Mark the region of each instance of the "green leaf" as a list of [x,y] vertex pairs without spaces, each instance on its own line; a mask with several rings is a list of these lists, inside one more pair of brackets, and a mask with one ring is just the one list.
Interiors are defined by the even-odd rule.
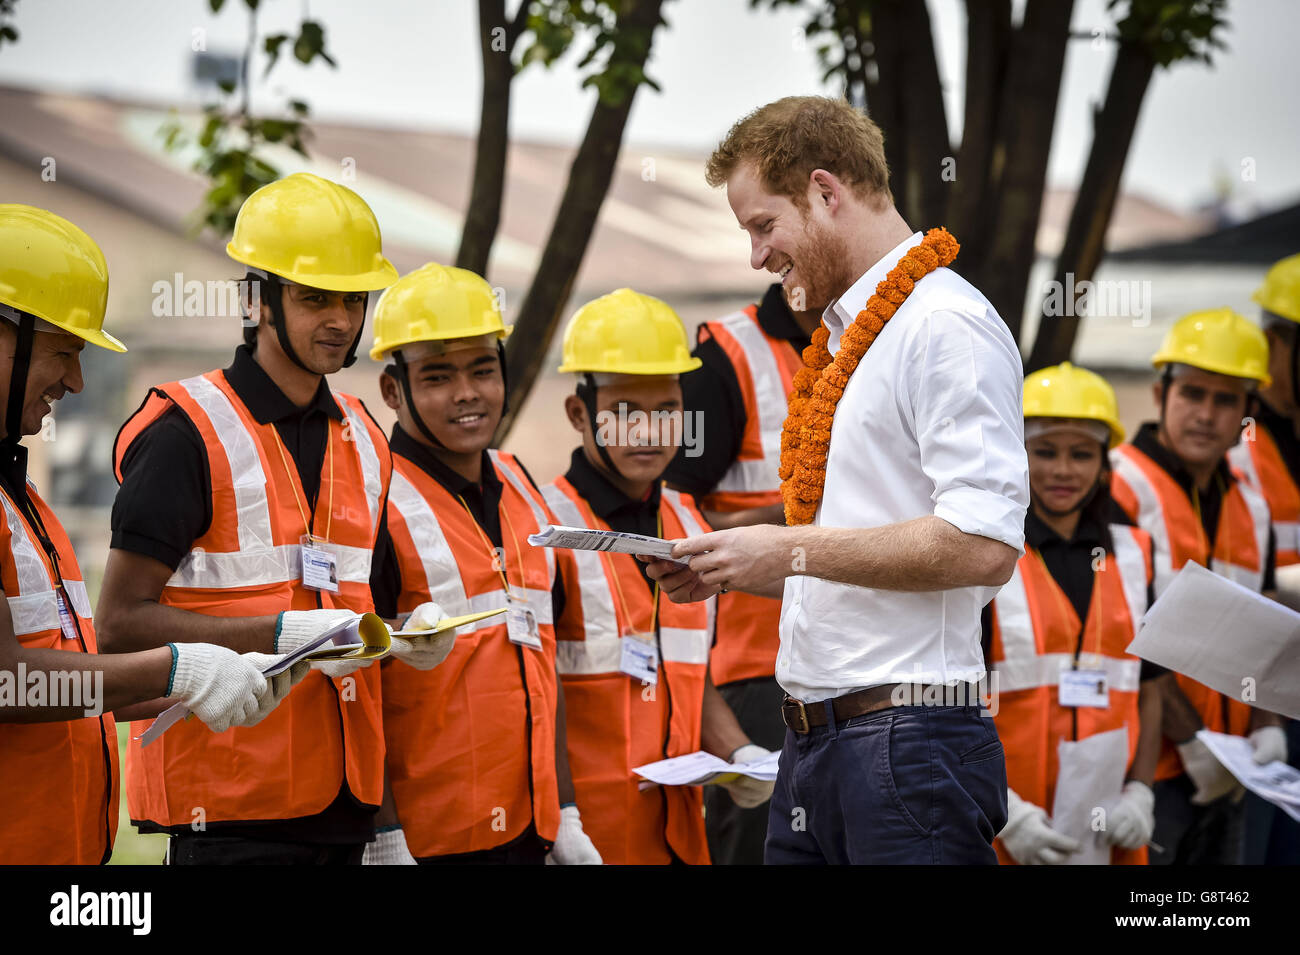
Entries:
[[268,63],[263,75],[265,77],[275,65],[279,58],[281,45],[290,38],[288,34],[276,34],[265,37],[263,45],[264,50],[268,57]]

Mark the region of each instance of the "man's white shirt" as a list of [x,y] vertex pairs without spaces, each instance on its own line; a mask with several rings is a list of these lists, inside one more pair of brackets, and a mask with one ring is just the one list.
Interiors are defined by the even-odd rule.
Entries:
[[[1025,515],[1029,497],[1022,411],[1023,369],[1017,345],[993,307],[969,282],[942,267],[921,280],[885,326],[852,375],[834,415],[824,495],[813,523],[825,527],[874,528],[935,514],[967,533],[999,540],[1023,553]],[[980,641],[980,613],[999,588],[969,587],[927,592],[886,591],[832,582],[808,576],[790,576],[785,583],[776,678],[791,697],[812,703],[872,686],[898,682],[931,683],[979,679],[985,670]],[[924,237],[918,232],[884,256],[823,314],[833,356],[842,335],[898,260]]]

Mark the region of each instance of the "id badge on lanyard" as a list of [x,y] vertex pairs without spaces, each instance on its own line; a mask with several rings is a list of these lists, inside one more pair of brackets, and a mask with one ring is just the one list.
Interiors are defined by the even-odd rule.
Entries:
[[1063,669],[1060,674],[1059,685],[1059,704],[1063,707],[1109,708],[1108,679],[1106,670],[1098,668],[1080,668],[1078,669]]
[[657,684],[658,664],[658,652],[653,633],[627,633],[620,638],[620,670],[634,679],[653,685]]
[[60,623],[60,627],[64,638],[70,640],[77,640],[79,635],[71,614],[63,598],[62,594],[56,591],[57,606]]
[[525,600],[507,592],[507,631],[510,642],[538,651],[543,650],[539,626],[534,612]]
[[325,539],[309,534],[304,534],[300,538],[302,584],[305,588],[332,593],[338,593],[339,589],[337,558],[330,544]]

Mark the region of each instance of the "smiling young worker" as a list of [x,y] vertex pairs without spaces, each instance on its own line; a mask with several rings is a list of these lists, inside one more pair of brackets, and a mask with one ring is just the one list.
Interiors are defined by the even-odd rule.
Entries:
[[[1228,308],[1185,315],[1170,329],[1152,362],[1162,372],[1153,389],[1160,419],[1143,424],[1131,443],[1112,450],[1112,494],[1125,513],[1155,541],[1155,592],[1158,598],[1184,563],[1192,560],[1239,584],[1264,593],[1274,590],[1275,545],[1268,506],[1259,492],[1235,476],[1225,455],[1239,438],[1259,384],[1269,384],[1267,341],[1260,329]],[[1286,742],[1280,717],[1225,696],[1180,673],[1163,696],[1163,745],[1154,784],[1156,825],[1150,859],[1153,864],[1236,864],[1242,859],[1242,787],[1194,735],[1203,725],[1217,732],[1249,735],[1259,764],[1286,757]]]
[[[104,255],[92,239],[75,225],[43,209],[17,204],[0,205],[0,395],[5,395],[0,443],[0,581],[5,599],[0,605],[0,681],[22,692],[0,696],[0,864],[95,864],[108,860],[118,820],[117,740],[112,710],[125,717],[133,705],[168,697],[182,701],[214,731],[258,722],[274,708],[306,669],[266,680],[260,672],[273,658],[197,643],[173,644],[133,654],[99,656],[85,585],[66,532],[26,476],[27,454],[20,437],[37,433],[56,400],[83,389],[79,355],[87,342],[118,353],[126,347],[102,329],[109,281]],[[102,681],[102,697],[81,696],[81,705],[53,697],[29,702],[30,679],[39,673],[43,685],[68,687],[67,674],[83,689],[83,673]],[[165,703],[148,706],[156,713]]]
[[996,845],[1003,860],[1024,864],[1060,864],[1083,846],[1057,829],[1048,814],[1055,802],[1058,783],[1057,746],[1062,739],[1075,741],[1122,727],[1128,734],[1125,783],[1108,811],[1101,837],[1110,847],[1113,864],[1146,864],[1146,846],[1154,827],[1152,782],[1160,745],[1162,685],[1174,679],[1170,671],[1126,653],[1152,598],[1152,542],[1147,532],[1112,522],[1107,450],[1124,440],[1114,391],[1101,376],[1066,363],[1028,375],[1024,388],[1025,429],[1032,505],[1026,517],[1026,554],[984,615],[984,652],[997,676],[999,706],[995,718],[1007,757],[1009,817]]
[[[776,677],[791,697],[783,707],[788,727],[769,818],[768,863],[995,862],[992,842],[1006,817],[1006,781],[1002,750],[991,719],[980,718],[978,705],[893,706],[896,686],[961,680],[968,689],[983,673],[979,611],[1012,572],[1022,545],[1028,493],[1022,436],[1020,355],[1007,329],[986,298],[954,273],[939,267],[956,253],[947,233],[914,234],[892,205],[880,130],[843,100],[793,96],[765,106],[736,124],[708,162],[709,183],[726,186],[731,208],[751,239],[751,266],[780,274],[788,293],[802,288],[805,307],[826,309],[812,345],[823,371],[801,370],[783,444],[783,493],[792,527],[752,526],[714,532],[676,544],[673,555],[691,558],[687,571],[661,561],[650,568],[674,601],[701,600],[728,588],[784,596]],[[885,281],[891,302],[872,294]]]
[[[101,643],[107,651],[145,649],[167,642],[206,641],[237,649],[289,652],[353,613],[372,610],[369,561],[382,521],[391,465],[386,439],[358,398],[330,391],[324,377],[354,362],[370,292],[394,282],[398,273],[383,256],[379,226],[366,202],[348,188],[308,174],[294,174],[255,191],[242,205],[227,252],[260,288],[260,307],[229,367],[154,388],[118,436],[114,457],[121,486],[112,513],[112,543],[100,603]],[[305,678],[288,704],[258,727],[215,735],[182,723],[146,749],[133,740],[128,749],[126,773],[130,816],[142,830],[172,832],[170,860],[177,864],[279,862],[360,863],[384,789],[378,667],[326,663]]]
[[[700,787],[678,786],[640,791],[633,767],[702,750],[740,763],[770,754],[748,738],[709,678],[710,610],[704,603],[682,607],[661,600],[658,587],[630,555],[577,550],[559,552],[566,598],[557,621],[558,661],[566,696],[569,748],[577,805],[591,817],[591,837],[607,862],[618,864],[709,863]],[[542,490],[548,504],[562,525],[615,530],[668,539],[698,535],[707,527],[690,497],[663,487],[661,479],[682,435],[680,374],[696,368],[680,318],[662,301],[623,288],[580,307],[565,327],[562,372],[578,376],[576,392],[564,400],[569,424],[583,436],[566,473]],[[768,799],[772,784],[740,776],[725,786],[736,805],[752,809]]]
[[381,820],[378,863],[475,864],[599,864],[602,860],[583,831],[565,758],[564,697],[557,680],[553,618],[555,562],[553,551],[528,545],[527,537],[553,522],[531,477],[513,455],[489,447],[506,405],[504,337],[508,334],[493,288],[472,272],[431,263],[401,278],[379,301],[372,359],[389,362],[379,380],[386,403],[398,413],[391,440],[395,466],[386,533],[377,546],[373,584],[378,611],[385,617],[407,616],[406,627],[427,626],[445,613],[455,616],[506,607],[508,611],[446,635],[424,658],[383,664],[384,726],[395,819]]

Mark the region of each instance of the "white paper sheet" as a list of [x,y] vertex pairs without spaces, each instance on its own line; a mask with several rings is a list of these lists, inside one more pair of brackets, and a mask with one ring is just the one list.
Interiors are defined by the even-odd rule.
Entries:
[[[1144,617],[1129,652],[1192,678],[1236,700],[1300,720],[1300,614],[1193,563],[1187,563]],[[1253,690],[1254,699],[1242,698],[1246,691]]]
[[528,542],[535,546],[614,552],[648,556],[671,560],[672,541],[623,532],[550,525],[541,532],[529,535]]
[[641,784],[644,789],[650,785],[703,785],[720,780],[724,776],[730,778],[740,774],[764,781],[776,780],[780,752],[775,751],[762,758],[742,763],[730,763],[719,757],[703,751],[693,753],[659,761],[634,768],[633,772],[643,777],[646,782]]
[[1220,762],[1247,788],[1266,800],[1278,806],[1294,819],[1300,822],[1300,771],[1278,760],[1260,766],[1253,762],[1253,745],[1245,738],[1201,729],[1196,735]]
[[1058,774],[1051,820],[1053,829],[1081,842],[1081,850],[1068,856],[1067,865],[1108,865],[1111,858],[1111,847],[1101,841],[1102,832],[1093,828],[1098,808],[1108,813],[1120,797],[1128,760],[1128,730],[1124,727],[1094,735],[1077,742],[1062,740],[1058,747]]

